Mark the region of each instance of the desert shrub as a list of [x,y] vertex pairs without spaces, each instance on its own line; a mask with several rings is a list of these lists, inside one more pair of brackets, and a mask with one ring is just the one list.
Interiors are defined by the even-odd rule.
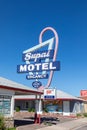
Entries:
[[48,109],[46,108],[44,108],[43,111],[47,113],[48,113]]
[[35,109],[33,108],[28,108],[28,112],[35,112]]
[[87,117],[87,113],[83,113],[83,116],[86,117]]
[[77,113],[77,117],[81,117],[83,115],[81,113]]
[[0,130],[6,130],[5,124],[4,117],[3,115],[0,115]]
[[33,107],[31,111],[34,112],[35,112],[35,109]]
[[16,107],[16,112],[19,112],[20,111],[20,107]]
[[31,112],[31,108],[28,108],[28,112]]

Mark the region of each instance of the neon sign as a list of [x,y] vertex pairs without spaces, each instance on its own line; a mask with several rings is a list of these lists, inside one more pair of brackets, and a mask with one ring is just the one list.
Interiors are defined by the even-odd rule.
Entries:
[[[31,80],[29,79],[36,80],[32,84],[33,87],[38,88],[48,88],[50,85],[52,78],[54,70],[55,71],[59,71],[60,69],[60,62],[55,60],[57,59],[56,58],[58,46],[58,36],[56,32],[53,28],[49,27],[48,27],[41,31],[43,32],[40,33],[39,42],[41,43],[27,50],[23,51],[22,58],[23,61],[27,63],[25,64],[17,65],[17,72],[20,73],[29,73],[26,75],[26,79]],[[56,36],[44,42],[42,42],[42,36],[45,31],[47,31],[48,30],[52,30],[55,35]],[[43,87],[41,86],[43,86],[41,82],[37,80],[40,80],[38,79],[48,79],[47,85]],[[48,46],[48,51],[47,49],[42,51],[38,51],[41,49],[46,46]],[[54,38],[56,42],[54,46]]]

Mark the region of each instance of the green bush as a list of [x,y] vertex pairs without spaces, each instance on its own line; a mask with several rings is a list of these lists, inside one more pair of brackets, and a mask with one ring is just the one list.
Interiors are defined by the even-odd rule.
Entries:
[[20,107],[16,107],[16,112],[19,112],[20,111]]
[[1,113],[0,116],[0,130],[16,130],[15,126],[14,128],[6,128],[5,123],[5,119],[3,115]]
[[36,109],[32,108],[31,112],[35,112],[35,110]]
[[35,112],[35,109],[33,108],[28,108],[28,112]]
[[3,115],[0,115],[0,130],[6,130],[5,124],[4,117]]
[[86,117],[87,117],[87,113],[83,113],[83,116]]
[[83,115],[81,113],[77,113],[77,117],[81,117]]
[[28,108],[28,112],[31,112],[31,108]]
[[42,109],[44,110],[44,112],[48,113],[48,109],[46,108]]

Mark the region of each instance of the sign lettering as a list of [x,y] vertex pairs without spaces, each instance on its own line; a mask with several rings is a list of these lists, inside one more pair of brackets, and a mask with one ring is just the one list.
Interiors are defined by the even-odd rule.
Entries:
[[33,79],[47,79],[48,78],[48,74],[34,74],[30,75],[27,75],[26,77],[28,80]]
[[60,62],[58,61],[54,61],[56,62],[42,63],[29,64],[19,65],[17,67],[17,72],[20,73],[34,72],[46,71],[50,71],[51,70],[55,71],[60,69]]
[[50,59],[53,57],[54,51],[53,50],[50,50],[46,51],[42,51],[38,52],[34,53],[36,52],[30,53],[32,52],[26,53],[24,53],[23,56],[23,61],[32,61],[37,62],[38,58],[39,59],[51,58]]

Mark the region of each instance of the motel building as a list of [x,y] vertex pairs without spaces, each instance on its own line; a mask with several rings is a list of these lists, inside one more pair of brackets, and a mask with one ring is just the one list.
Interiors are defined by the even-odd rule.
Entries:
[[[14,125],[14,110],[15,102],[14,97],[18,95],[26,95],[26,98],[29,94],[30,95],[37,97],[38,94],[38,98],[41,97],[42,92],[37,91],[36,89],[32,89],[23,85],[7,79],[2,77],[0,77],[0,114],[4,115],[4,116],[6,119],[6,123],[7,127],[13,127]],[[37,99],[36,97],[35,99]]]
[[[47,110],[50,113],[57,113],[64,116],[76,116],[77,113],[81,113],[84,112],[84,103],[82,99],[75,97],[67,93],[60,90],[56,90],[56,98],[54,99],[50,98],[51,96],[47,99],[44,98],[44,94],[42,95],[41,96],[41,114],[45,111],[43,110]],[[19,107],[21,112],[25,112],[28,111],[29,107],[30,109],[35,108],[35,103],[36,99],[35,96],[31,95],[28,96],[24,95],[15,95],[15,111],[17,106],[18,107]]]
[[[44,109],[48,109],[46,110],[50,113],[57,113],[64,116],[76,116],[77,112],[78,113],[84,112],[84,100],[80,98],[75,97],[67,93],[60,90],[55,90],[56,94],[54,99],[52,99],[52,96],[46,95],[45,96],[49,97],[50,98],[46,98],[44,97],[44,93],[41,92],[36,89],[31,88],[15,82],[7,79],[5,78],[0,77],[0,113],[4,115],[7,119],[8,117],[8,121],[7,125],[11,127],[14,125],[14,114],[17,107],[19,107],[21,112],[28,112],[28,109],[32,109],[31,108],[35,109],[35,114],[43,115]],[[52,90],[53,92],[53,89],[49,89]],[[48,89],[47,90],[48,92]]]

